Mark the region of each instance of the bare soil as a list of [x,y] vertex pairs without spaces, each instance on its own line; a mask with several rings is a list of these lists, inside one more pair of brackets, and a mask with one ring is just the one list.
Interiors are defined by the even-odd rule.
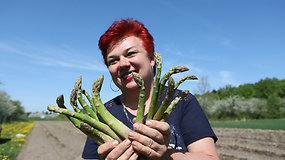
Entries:
[[18,156],[16,160],[82,160],[81,156],[86,138],[86,137],[81,131],[74,127],[72,123],[68,121],[37,121],[34,126],[27,138],[27,140],[24,145],[22,150]]
[[285,131],[281,130],[277,131],[271,130],[247,129],[237,129],[219,128],[215,128],[214,130],[219,139],[216,144],[217,150],[221,159],[230,160],[285,160]]
[[[35,125],[28,137],[21,152],[17,158],[17,160],[82,160],[81,155],[86,138],[87,137],[77,129],[68,121],[38,121]],[[215,128],[214,130],[219,139],[216,145],[220,158],[226,160],[285,160],[285,131],[262,130],[244,129]]]

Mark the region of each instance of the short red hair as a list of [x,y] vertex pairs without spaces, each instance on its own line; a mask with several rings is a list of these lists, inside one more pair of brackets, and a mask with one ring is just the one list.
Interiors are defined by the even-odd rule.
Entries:
[[135,36],[141,39],[144,47],[146,51],[147,51],[149,55],[153,55],[154,53],[154,45],[153,38],[152,36],[141,22],[128,18],[129,19],[124,19],[117,21],[114,22],[109,28],[100,38],[98,45],[101,51],[101,53],[104,59],[105,64],[107,65],[107,61],[106,58],[108,50],[115,44],[121,40],[129,36]]

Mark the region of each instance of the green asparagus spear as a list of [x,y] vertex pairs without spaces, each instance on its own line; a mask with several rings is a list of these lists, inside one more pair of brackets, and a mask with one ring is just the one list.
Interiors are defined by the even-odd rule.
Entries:
[[156,107],[155,105],[155,110],[157,110],[160,100],[162,93],[163,90],[166,82],[169,78],[169,76],[170,76],[177,73],[184,72],[190,70],[186,67],[181,65],[178,65],[172,68],[166,73],[165,74],[162,78],[160,82],[159,90],[157,98]]
[[92,92],[92,98],[96,108],[98,114],[108,125],[109,126],[120,136],[125,139],[128,138],[128,134],[131,130],[124,124],[116,118],[106,109],[101,100],[99,94],[101,86],[102,86],[103,80],[100,80],[104,77],[100,77],[93,83]]
[[143,80],[138,73],[133,72],[132,74],[136,83],[137,83],[139,90],[139,100],[138,107],[137,111],[136,122],[140,123],[144,123],[144,119],[145,105],[145,89]]
[[170,104],[166,110],[161,118],[161,119],[158,120],[165,122],[168,118],[172,111],[176,106],[189,92],[188,90],[185,90],[181,92]]
[[106,134],[90,126],[89,124],[85,123],[81,123],[80,126],[86,135],[87,134],[91,139],[92,137],[94,141],[100,145],[106,142],[114,140],[113,138]]
[[77,101],[77,90],[75,89],[73,89],[70,95],[70,103],[74,110],[76,112],[80,113],[81,112],[78,106]]
[[104,77],[103,75],[99,77],[93,82],[92,89],[92,97],[96,96],[101,102],[100,94],[101,88],[103,83]]
[[156,103],[160,103],[158,102],[157,101],[158,94],[159,88],[159,83],[161,74],[162,62],[161,54],[156,52],[154,53],[156,60],[156,74],[155,83],[153,87],[152,98],[151,96],[151,101],[148,113],[147,120],[148,120],[152,119],[154,114],[155,114],[156,110]]
[[[121,137],[124,139],[128,138],[128,134],[131,130],[123,123],[116,118],[107,110],[103,104],[96,105],[96,103],[95,102],[95,106],[97,110],[97,111],[101,118],[102,119]],[[96,98],[98,97],[93,97],[94,102],[95,101],[100,101]]]
[[175,83],[172,77],[170,76],[169,75],[168,85],[168,89],[165,97],[157,112],[156,113],[153,118],[154,120],[158,120],[161,119],[161,118],[163,114],[167,108],[167,106],[168,106],[175,91],[174,89]]
[[196,76],[192,75],[187,75],[183,77],[175,84],[174,90],[175,89],[176,90],[179,86],[179,85],[185,81],[186,80],[197,80],[198,78]]
[[91,110],[92,114],[95,114],[93,118],[97,120],[98,120],[98,118],[96,112],[97,112],[96,109],[95,105],[92,99],[88,93],[88,92],[82,89],[81,88],[81,92],[85,95],[89,102],[92,107],[92,112]]
[[[71,117],[67,115],[66,116],[73,124],[73,125],[79,129],[85,134],[93,140],[99,144],[101,144],[108,141],[113,140],[111,137],[100,131],[95,129],[89,125],[75,118]],[[60,108],[62,108],[67,109],[64,104],[64,99],[63,95],[59,95],[61,96],[58,96],[56,102]]]
[[77,90],[81,89],[82,83],[82,76],[81,76],[77,78],[74,84],[74,88]]
[[53,105],[48,105],[48,110],[54,112],[66,115],[72,117],[76,118],[82,121],[99,130],[105,133],[110,136],[114,139],[121,141],[120,137],[118,137],[116,133],[107,125],[106,124],[92,118],[82,113],[74,112],[67,109],[60,108]]
[[82,92],[86,92],[81,89],[77,91],[77,97],[79,102],[83,108],[87,113],[89,116],[97,120],[98,120],[98,118],[96,114],[86,102],[82,95]]
[[79,76],[76,80],[74,84],[74,88],[71,92],[70,97],[70,103],[73,108],[75,112],[81,112],[78,106],[77,101],[77,91],[81,89],[82,83],[82,76]]

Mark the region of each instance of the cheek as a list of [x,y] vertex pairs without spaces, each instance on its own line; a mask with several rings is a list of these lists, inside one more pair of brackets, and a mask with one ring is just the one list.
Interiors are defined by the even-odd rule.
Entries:
[[112,77],[116,75],[116,68],[112,66],[111,66],[109,67],[108,68],[108,69]]
[[131,59],[132,63],[137,64],[139,62],[139,58],[137,57],[135,57]]

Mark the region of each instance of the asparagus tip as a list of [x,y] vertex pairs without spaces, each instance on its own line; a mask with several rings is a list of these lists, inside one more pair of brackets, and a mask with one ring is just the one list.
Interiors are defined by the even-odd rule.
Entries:
[[77,89],[81,89],[82,83],[82,76],[81,76],[77,78],[74,84],[74,87],[77,91]]
[[179,65],[175,67],[180,70],[182,73],[184,71],[188,71],[189,69],[187,67],[182,65]]
[[57,97],[56,102],[60,108],[65,108],[64,105],[64,97],[62,93],[61,95]]
[[142,86],[143,85],[143,81],[141,77],[138,73],[134,72],[132,72],[132,76],[133,74],[134,79],[139,86]]
[[50,105],[47,106],[47,109],[50,111],[54,111],[56,108],[56,106],[50,104]]

